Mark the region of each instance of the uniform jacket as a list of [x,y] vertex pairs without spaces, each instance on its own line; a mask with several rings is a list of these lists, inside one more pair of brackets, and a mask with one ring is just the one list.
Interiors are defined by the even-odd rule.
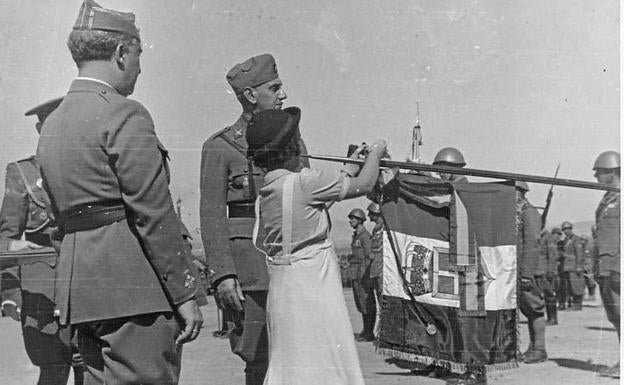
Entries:
[[[251,241],[234,244],[231,240],[240,239],[251,240],[255,218],[228,218],[228,204],[253,204],[257,193],[263,184],[264,170],[252,166],[253,184],[249,180],[249,163],[246,157],[247,145],[245,134],[251,115],[243,114],[235,123],[211,136],[203,145],[200,175],[200,219],[201,235],[208,267],[211,271],[213,286],[228,277],[237,277],[244,290],[268,290],[268,274],[264,255],[255,249]],[[235,148],[222,137],[226,137],[237,144]],[[301,152],[306,154],[304,143],[300,140]],[[252,185],[256,190],[249,190]]]
[[147,110],[139,103],[121,96],[111,86],[85,79],[75,79],[60,106],[46,119],[41,132],[37,154],[46,188],[50,196],[55,214],[62,213],[73,207],[90,203],[122,200],[126,210],[126,219],[94,229],[65,234],[61,248],[56,296],[62,322],[76,323],[173,310],[175,306],[194,297],[198,289],[197,276],[181,234],[180,222],[175,213],[169,189],[168,152],[156,136],[153,122]]
[[375,224],[371,237],[371,245],[370,258],[372,259],[370,271],[370,277],[372,278],[381,277],[383,270],[383,233],[384,229],[382,224]]
[[[5,192],[0,211],[0,249],[7,252],[10,240],[19,240],[25,233],[25,239],[45,247],[52,246],[50,239],[51,223],[46,211],[47,196],[42,186],[42,181],[38,165],[33,156],[8,165],[6,171]],[[45,297],[38,305],[38,311],[48,311],[52,314],[54,307],[53,303],[55,274],[54,269],[57,263],[58,257],[53,257],[27,265],[20,267],[21,290],[30,294]]]
[[584,268],[584,263],[585,253],[581,238],[574,234],[573,233],[570,237],[566,237],[564,241],[563,247],[562,264],[562,271],[569,272],[574,272],[578,269],[583,270]]
[[352,253],[351,257],[349,261],[351,265],[362,265],[366,266],[370,265],[372,257],[371,254],[371,236],[369,232],[362,226],[354,231],[351,245]]
[[519,202],[519,211],[520,225],[518,235],[518,277],[528,278],[532,278],[537,275],[540,256],[540,247],[539,243],[541,223],[541,219],[539,213],[536,208],[524,199]]
[[605,275],[611,271],[620,272],[620,193],[614,192],[607,192],[600,202],[596,211],[596,240],[597,254],[599,258],[599,273]]
[[559,253],[555,241],[552,236],[549,232],[546,231],[541,234],[540,240],[540,263],[537,269],[537,275],[548,273],[557,274],[557,266],[559,257]]

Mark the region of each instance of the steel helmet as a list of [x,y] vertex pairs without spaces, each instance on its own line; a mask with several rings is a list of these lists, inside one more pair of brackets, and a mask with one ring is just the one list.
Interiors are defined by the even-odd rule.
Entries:
[[573,228],[573,227],[572,223],[568,221],[564,221],[561,225],[561,229],[564,230],[567,228]]
[[595,161],[593,168],[593,170],[600,169],[607,169],[620,168],[620,154],[615,151],[605,151],[598,156]]
[[358,208],[354,208],[356,209],[351,210],[349,214],[348,215],[349,218],[353,217],[361,220],[364,221],[366,220],[366,216],[363,210]]
[[379,204],[372,202],[372,204],[371,202],[367,208],[367,209],[370,213],[377,214],[381,214],[381,210]]
[[447,147],[440,150],[436,155],[433,162],[434,165],[441,164],[449,164],[456,165],[462,167],[466,165],[466,163],[462,154],[458,149],[451,147]]
[[562,234],[562,232],[560,228],[556,227],[554,227],[551,231],[552,234]]
[[518,189],[526,192],[530,191],[529,187],[527,182],[523,181],[516,181],[515,184],[516,188],[518,188]]

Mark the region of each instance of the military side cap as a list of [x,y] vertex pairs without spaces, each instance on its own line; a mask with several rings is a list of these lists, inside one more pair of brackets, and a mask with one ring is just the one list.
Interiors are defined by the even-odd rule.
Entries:
[[271,54],[264,54],[252,57],[241,63],[236,64],[233,68],[228,71],[226,78],[232,88],[237,95],[241,94],[246,87],[256,87],[269,81],[276,79],[278,76],[275,60]]
[[290,107],[280,110],[264,110],[253,115],[246,131],[246,139],[248,143],[248,149],[247,156],[254,158],[266,154],[267,152],[278,151],[287,141],[291,137],[298,134],[301,111],[298,107]]
[[140,40],[139,30],[136,26],[135,21],[135,15],[132,13],[121,12],[104,8],[102,7],[93,0],[84,0],[79,12],[79,14],[73,29],[76,30],[96,30],[122,33]]
[[58,97],[45,102],[41,104],[36,106],[25,112],[25,116],[35,115],[36,114],[40,120],[44,120],[49,114],[57,108],[62,101],[64,97]]

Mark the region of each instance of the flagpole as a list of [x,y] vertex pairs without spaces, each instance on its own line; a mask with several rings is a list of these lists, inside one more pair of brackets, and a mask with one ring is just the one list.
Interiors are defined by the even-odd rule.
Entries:
[[[498,179],[520,181],[524,181],[534,183],[555,185],[579,188],[619,192],[621,187],[598,183],[568,179],[539,176],[488,170],[469,168],[462,168],[438,165],[432,165],[419,163],[395,161],[382,159],[379,166],[419,171],[424,171],[455,174]],[[365,161],[361,159],[324,155],[300,155],[303,157],[316,160],[363,165]]]

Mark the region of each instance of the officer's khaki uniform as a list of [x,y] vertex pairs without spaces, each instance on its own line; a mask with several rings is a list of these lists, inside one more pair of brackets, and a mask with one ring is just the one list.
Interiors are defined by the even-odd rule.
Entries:
[[192,265],[180,231],[180,223],[175,213],[169,190],[168,152],[155,135],[154,125],[148,111],[139,103],[123,96],[104,82],[78,78],[72,84],[62,103],[46,120],[42,129],[37,154],[46,188],[61,229],[65,232],[61,248],[56,291],[57,306],[62,324],[71,323],[78,331],[79,350],[91,375],[84,380],[119,384],[134,383],[177,384],[180,368],[181,349],[174,342],[180,328],[173,314],[178,305],[194,298],[198,291],[197,273]]

